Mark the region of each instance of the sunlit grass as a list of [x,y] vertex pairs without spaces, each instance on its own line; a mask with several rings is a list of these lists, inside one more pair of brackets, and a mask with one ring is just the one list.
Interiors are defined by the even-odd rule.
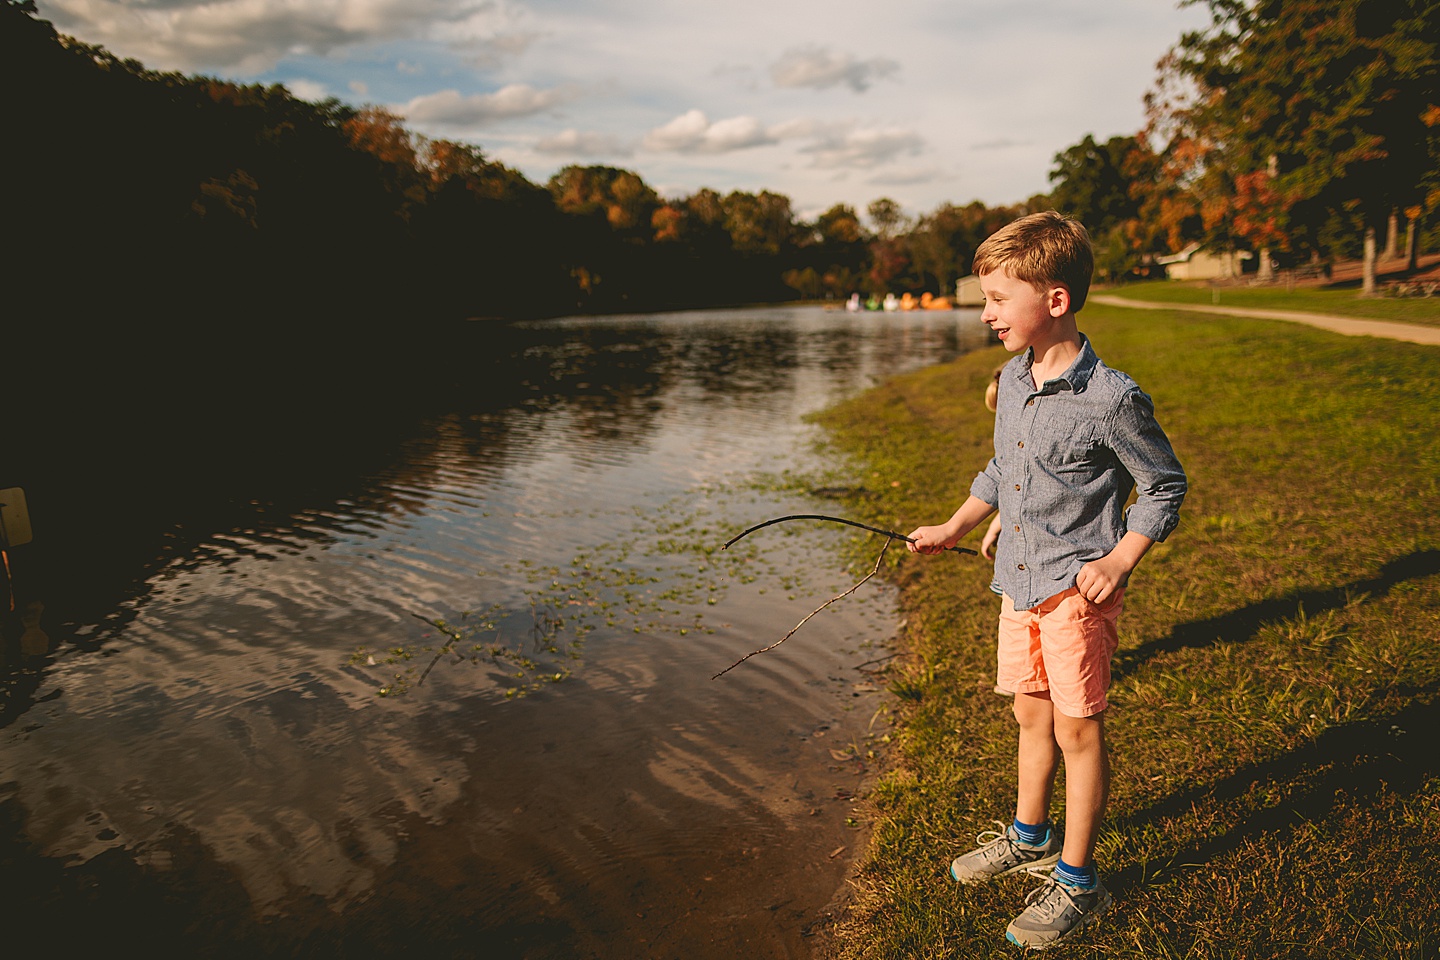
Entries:
[[[1141,564],[1126,598],[1109,723],[1115,782],[1098,861],[1118,904],[1102,923],[1064,951],[1066,956],[1165,957],[1434,957],[1440,949],[1440,888],[1432,880],[1440,833],[1440,524],[1440,388],[1433,377],[1434,347],[1336,336],[1285,323],[1089,307],[1081,319],[1104,360],[1136,377],[1151,396],[1192,481],[1180,529]],[[960,888],[945,877],[946,864],[980,832],[1014,813],[1014,725],[1007,700],[993,694],[994,597],[988,564],[969,558],[898,556],[888,573],[901,589],[907,656],[889,670],[898,723],[888,767],[871,794],[872,844],[854,879],[852,903],[837,927],[837,954],[854,958],[1015,956],[1002,931],[1022,905],[1028,882],[1012,878],[987,888]],[[982,404],[984,385],[1005,352],[995,349],[896,379],[821,416],[866,492],[847,505],[852,515],[904,531],[948,516],[990,454],[991,415]]]
[[1274,286],[1214,286],[1198,281],[1152,281],[1103,289],[1096,292],[1152,302],[1213,305],[1307,312],[1368,319],[1440,325],[1440,296],[1424,297],[1361,297],[1356,287]]

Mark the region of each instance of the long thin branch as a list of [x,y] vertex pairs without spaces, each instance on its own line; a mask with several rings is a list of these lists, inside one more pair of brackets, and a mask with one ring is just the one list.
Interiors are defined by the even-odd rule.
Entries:
[[[857,521],[825,515],[809,514],[791,515],[770,519],[747,529],[727,542],[722,549],[727,548],[749,534],[774,524],[795,520],[818,520],[843,524],[852,526],[883,535],[891,539],[896,539],[913,544],[914,539],[894,531],[871,526]],[[953,546],[946,549],[963,554],[978,555],[974,549]]]
[[795,634],[806,622],[831,604],[854,592],[878,572],[892,539],[888,536],[871,571],[865,577],[845,591],[828,600],[805,617],[784,636],[774,643],[744,656],[713,676],[712,680],[717,679],[735,667],[752,657],[772,650]]
[[452,638],[444,644],[422,673],[417,682],[416,687],[422,685],[435,666],[453,647],[461,638],[461,633],[445,626],[440,622],[412,612],[412,616],[429,624]]

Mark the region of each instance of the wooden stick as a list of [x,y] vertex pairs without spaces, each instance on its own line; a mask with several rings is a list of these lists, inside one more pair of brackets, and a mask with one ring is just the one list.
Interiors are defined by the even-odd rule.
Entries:
[[875,575],[879,570],[885,554],[892,540],[888,536],[871,571],[857,583],[842,593],[827,601],[804,618],[784,636],[774,643],[746,655],[712,677],[712,680],[717,679],[741,663],[756,655],[772,650],[795,634],[806,622],[831,604],[852,593]]
[[[768,526],[788,521],[810,519],[845,524],[883,535],[891,539],[896,539],[913,544],[914,539],[891,530],[887,530],[851,520],[832,516],[812,514],[790,515],[768,520],[749,528],[727,542],[722,549],[726,549],[734,543],[751,533]],[[953,546],[946,549],[963,554],[978,555],[974,549]]]

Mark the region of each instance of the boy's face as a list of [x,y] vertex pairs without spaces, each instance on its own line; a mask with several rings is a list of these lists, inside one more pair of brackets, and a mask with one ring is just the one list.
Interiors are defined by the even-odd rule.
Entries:
[[1060,320],[1069,308],[1069,291],[1065,286],[1056,284],[1039,291],[1029,283],[1012,277],[1003,267],[981,276],[980,285],[986,302],[980,319],[995,331],[1007,351],[1014,353],[1037,346],[1037,355],[1049,346],[1062,330]]

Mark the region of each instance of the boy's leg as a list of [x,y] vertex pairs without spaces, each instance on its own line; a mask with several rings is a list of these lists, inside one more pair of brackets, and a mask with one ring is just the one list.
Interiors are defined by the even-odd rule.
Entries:
[[[1019,769],[1015,820],[1033,827],[1048,824],[1049,807],[1060,754],[1054,735],[1049,694],[1044,690],[1016,693],[1013,709],[1019,728]],[[961,883],[974,884],[1033,868],[1054,865],[1060,854],[1060,832],[1051,828],[1042,838],[1020,834],[1017,824],[1007,825],[997,820],[1000,831],[983,831],[977,838],[980,846],[956,858],[951,864],[950,875]],[[1016,611],[1007,596],[1002,604],[997,690],[1014,690],[1019,686],[1044,686],[1037,617],[1031,611]]]
[[1049,816],[1054,780],[1061,754],[1056,738],[1055,722],[1063,718],[1054,714],[1048,690],[1035,693],[1016,693],[1013,708],[1019,728],[1017,794],[1015,818],[1023,824],[1043,824]]
[[1104,732],[1104,713],[1084,718],[1072,718],[1056,710],[1053,716],[1054,734],[1064,758],[1066,775],[1065,792],[1065,835],[1062,859],[1068,866],[1091,867],[1100,826],[1108,799],[1110,770]]
[[1111,659],[1118,645],[1117,621],[1123,607],[1123,588],[1099,605],[1091,602],[1072,589],[1047,602],[1047,616],[1041,619],[1040,636],[1050,687],[1053,733],[1062,755],[1066,774],[1066,834],[1062,861],[1071,868],[1092,867],[1095,844],[1108,797],[1110,770],[1104,727]]
[[1028,948],[1046,949],[1086,926],[1109,907],[1113,899],[1095,872],[1094,852],[1108,797],[1110,772],[1104,726],[1111,658],[1117,646],[1116,620],[1121,610],[1123,590],[1100,604],[1092,604],[1073,590],[1061,595],[1040,629],[1052,701],[1052,727],[1066,770],[1066,829],[1060,861],[1044,886],[1032,893],[1026,908],[1007,928],[1007,939]]

